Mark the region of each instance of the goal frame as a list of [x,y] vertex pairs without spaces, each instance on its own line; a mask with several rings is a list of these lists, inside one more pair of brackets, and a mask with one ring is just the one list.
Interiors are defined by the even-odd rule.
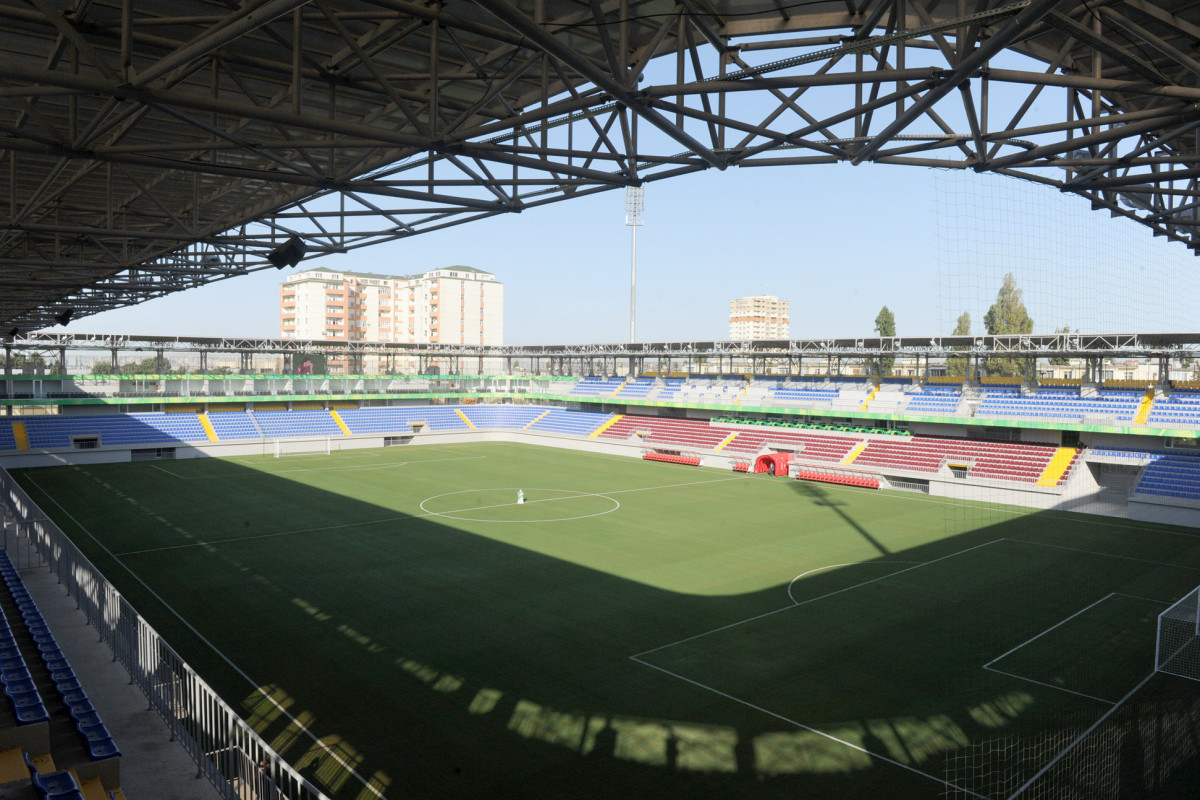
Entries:
[[[1195,659],[1190,669],[1182,669],[1173,663],[1184,650],[1190,647],[1200,649],[1200,585],[1158,615],[1155,648],[1155,672],[1161,672],[1200,682],[1200,658]],[[1171,641],[1165,641],[1167,636],[1171,637]],[[1164,628],[1169,629],[1165,635]]]
[[330,455],[332,451],[331,436],[318,437],[278,438],[273,440],[273,457],[277,459],[286,457],[304,455]]

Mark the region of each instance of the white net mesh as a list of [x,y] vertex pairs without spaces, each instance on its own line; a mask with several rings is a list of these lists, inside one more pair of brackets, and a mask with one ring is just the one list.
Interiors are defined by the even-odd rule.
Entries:
[[1156,667],[1158,671],[1200,681],[1200,586],[1161,614],[1158,619],[1158,635],[1156,651]]
[[327,455],[332,451],[329,437],[313,438],[281,439],[275,441],[274,457],[279,458],[300,455]]
[[1144,226],[1092,210],[1086,200],[1042,186],[1004,176],[978,175],[968,171],[938,171],[934,173],[938,254],[939,322],[942,334],[951,332],[960,314],[969,312],[974,335],[984,333],[983,318],[1008,272],[1014,275],[1034,324],[1034,333],[1051,333],[1065,326],[1087,333],[1165,331],[1191,331],[1195,326],[1195,309],[1200,302],[1200,282],[1195,281],[1196,257],[1182,245],[1154,237]]

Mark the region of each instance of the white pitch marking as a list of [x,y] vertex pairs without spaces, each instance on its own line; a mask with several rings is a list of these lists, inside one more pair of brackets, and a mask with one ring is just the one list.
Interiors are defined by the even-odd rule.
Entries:
[[1114,593],[1115,595],[1163,605],[1172,605],[1171,601],[1166,601],[1121,593]]
[[[415,513],[358,522],[284,531],[246,536],[144,549],[119,553],[120,556],[136,555],[156,552],[252,541],[306,533],[314,533],[395,522],[411,519],[427,518],[439,515],[434,513]],[[604,495],[683,487],[737,479],[724,478],[713,480],[611,491],[603,493]],[[542,500],[526,502],[551,502],[555,500],[571,498],[550,498]],[[499,507],[505,505],[515,505],[514,502],[490,507]],[[461,459],[438,459],[438,461],[452,461]],[[428,463],[423,460],[411,463]],[[471,509],[464,508],[457,511],[466,511]]]
[[148,465],[152,468],[165,473],[174,477],[181,480],[192,480],[180,474],[166,469],[161,467],[154,464]]
[[[471,489],[445,493],[427,498],[421,502],[419,506],[426,516],[442,517],[454,520],[509,524],[514,523],[526,524],[570,521],[605,515],[619,510],[621,506],[619,502],[605,494],[556,489],[532,488],[530,492],[571,492],[571,495],[534,500],[525,500],[521,503],[511,502],[439,512],[431,511],[425,508],[425,503],[440,498],[460,494],[493,491],[503,491],[507,492],[518,491],[518,487],[491,487],[484,489]],[[529,505],[578,499],[587,497],[597,497],[605,499],[614,504],[609,509],[591,514],[550,519],[537,519],[495,520],[466,516],[454,516],[458,514],[513,506],[520,504]]]
[[925,562],[905,561],[873,562],[851,562],[839,564],[833,564],[811,569],[794,577],[789,583],[787,587],[787,594],[794,604],[798,604],[792,594],[792,587],[795,582],[811,574],[825,570],[868,563],[873,563],[890,564],[894,563],[907,564],[916,564]]
[[100,548],[122,567],[157,600],[201,641],[275,706],[281,714],[303,729],[310,739],[325,751],[378,798],[382,798],[382,794],[350,765],[344,761],[340,755],[303,726],[280,704],[267,694],[261,691],[261,683],[257,683],[225,654],[210,641],[138,575],[72,515],[69,511],[34,480],[31,476],[29,482],[61,510],[64,514],[70,520]]
[[1037,680],[1020,675],[985,665],[982,668],[988,671],[1060,691],[1104,703],[1112,706],[1115,702],[1109,700]]
[[789,610],[864,586],[907,572],[985,547],[1005,540],[1001,538],[978,545],[928,561],[917,563],[913,566],[873,579],[840,589],[788,606],[731,623],[635,654],[631,658],[637,658],[724,630],[734,627],[785,611]]
[[845,746],[874,758],[891,764],[950,788],[984,800],[990,800],[986,796],[949,782],[896,760],[868,750],[862,747],[752,703],[700,682],[642,660],[635,656],[630,656],[631,660],[707,691],[715,694],[812,733]]
[[1109,558],[1132,561],[1160,566],[1170,567],[1195,571],[1200,571],[1200,567],[1193,567],[1171,563],[1118,555],[1096,551],[1026,540],[1014,539],[1008,539],[1008,541],[1024,544],[1087,554]]
[[1092,603],[1021,643],[983,665],[986,668],[995,663],[1005,658],[1013,653],[1070,621],[1112,597],[1114,593],[1109,593]]
[[1150,680],[1156,673],[1152,672],[1138,684],[1108,710],[1094,723],[1074,740],[1056,756],[1014,792],[1006,800],[1014,800],[1045,773],[1079,744],[1084,739],[1089,735]]

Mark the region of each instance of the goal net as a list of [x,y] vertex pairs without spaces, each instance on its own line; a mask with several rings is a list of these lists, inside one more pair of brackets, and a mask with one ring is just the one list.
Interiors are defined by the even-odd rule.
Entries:
[[314,438],[278,439],[274,441],[274,457],[278,458],[297,455],[328,455],[331,451],[331,442],[330,437],[318,437]]
[[1156,671],[1200,681],[1200,587],[1198,587],[1159,615],[1156,648]]

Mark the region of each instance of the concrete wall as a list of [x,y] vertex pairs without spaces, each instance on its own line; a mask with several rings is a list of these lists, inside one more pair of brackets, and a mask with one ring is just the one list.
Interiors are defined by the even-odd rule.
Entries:
[[1149,501],[1135,500],[1130,500],[1128,504],[1129,508],[1129,518],[1138,521],[1177,525],[1189,527],[1200,527],[1200,509],[1189,507],[1174,506]]

